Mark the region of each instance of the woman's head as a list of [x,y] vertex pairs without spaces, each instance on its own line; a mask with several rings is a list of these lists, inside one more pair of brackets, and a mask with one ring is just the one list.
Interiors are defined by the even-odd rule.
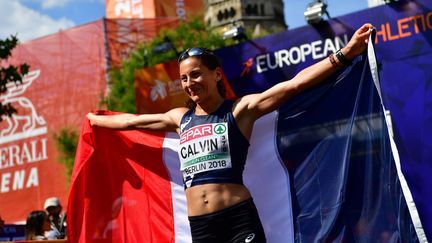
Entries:
[[25,236],[27,240],[31,240],[35,239],[36,236],[43,236],[45,231],[49,231],[51,228],[49,219],[47,214],[45,211],[37,210],[33,211],[28,215],[25,228]]
[[183,88],[190,98],[187,102],[187,106],[191,108],[195,106],[197,102],[202,102],[201,98],[206,98],[206,94],[207,90],[210,95],[217,89],[217,94],[223,98],[225,98],[225,89],[222,83],[222,75],[223,75],[219,59],[209,49],[196,47],[194,48],[189,48],[185,50],[180,54],[178,59],[180,72],[180,80],[181,78]]

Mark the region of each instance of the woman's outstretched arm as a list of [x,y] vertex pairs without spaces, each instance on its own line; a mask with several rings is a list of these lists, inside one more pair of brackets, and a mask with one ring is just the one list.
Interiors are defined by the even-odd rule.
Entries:
[[165,131],[176,131],[179,127],[180,121],[183,115],[187,110],[186,108],[175,108],[165,113],[155,114],[146,114],[138,115],[126,113],[122,114],[110,115],[99,115],[91,112],[87,114],[87,118],[90,120],[90,124],[93,126],[105,127],[106,128],[123,130],[134,129],[143,129]]

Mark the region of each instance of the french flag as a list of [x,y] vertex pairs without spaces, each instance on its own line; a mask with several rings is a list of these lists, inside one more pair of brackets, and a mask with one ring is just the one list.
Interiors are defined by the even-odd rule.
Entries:
[[[187,217],[186,202],[177,152],[179,144],[178,134],[141,131],[118,131],[92,126],[86,120],[83,125],[73,173],[69,205],[68,237],[71,242],[185,242],[191,242],[189,222]],[[285,167],[278,157],[275,138],[277,113],[273,112],[258,120],[255,126],[251,141],[258,141],[251,144],[244,174],[244,182],[251,192],[258,209],[269,242],[293,242],[293,233],[289,176]]]

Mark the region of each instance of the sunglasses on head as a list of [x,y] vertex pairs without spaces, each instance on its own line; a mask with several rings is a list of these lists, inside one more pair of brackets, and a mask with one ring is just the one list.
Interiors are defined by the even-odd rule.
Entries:
[[198,56],[200,56],[207,53],[207,54],[212,52],[209,49],[197,47],[192,47],[194,48],[189,48],[180,53],[179,57],[178,58],[178,62],[180,62],[184,60],[189,57]]

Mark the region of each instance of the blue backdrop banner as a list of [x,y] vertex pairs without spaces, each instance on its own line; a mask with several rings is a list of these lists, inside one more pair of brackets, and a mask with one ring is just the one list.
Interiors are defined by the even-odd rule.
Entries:
[[[312,26],[298,28],[215,51],[223,62],[223,67],[235,93],[239,96],[262,91],[279,82],[290,79],[302,69],[326,57],[345,45],[355,30],[367,21],[377,28],[375,46],[380,76],[383,103],[393,116],[389,124],[394,134],[398,158],[394,161],[380,99],[375,89],[365,56],[357,58],[352,66],[335,75],[328,82],[305,93],[286,103],[279,111],[277,131],[277,142],[281,158],[290,172],[296,237],[298,242],[337,241],[369,242],[379,240],[386,242],[410,242],[423,241],[432,237],[432,191],[431,184],[432,164],[432,112],[429,108],[432,102],[432,2],[428,0],[404,1],[369,9]],[[405,181],[411,196],[403,195],[400,181]],[[397,170],[399,166],[402,173],[398,175]]]

